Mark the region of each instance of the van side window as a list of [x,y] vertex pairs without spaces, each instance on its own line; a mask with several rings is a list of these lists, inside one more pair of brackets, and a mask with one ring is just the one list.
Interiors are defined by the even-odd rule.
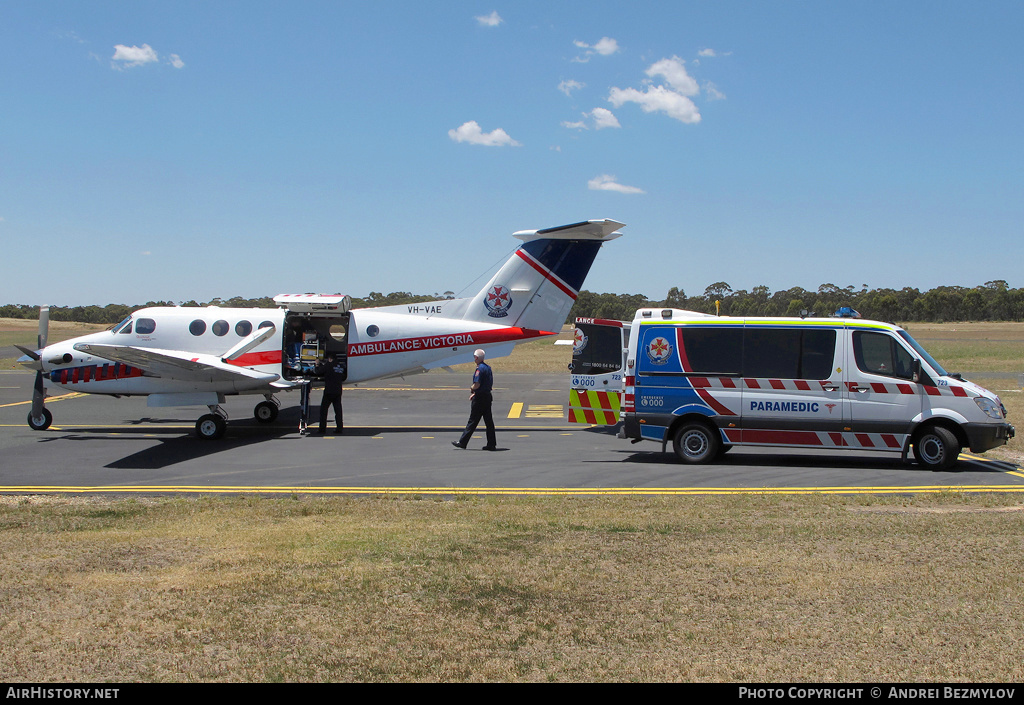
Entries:
[[749,378],[801,379],[825,380],[829,378],[834,358],[836,330],[787,329],[748,327],[745,331],[743,375]]
[[853,335],[853,342],[854,354],[857,366],[863,372],[904,379],[912,379],[912,370],[913,356],[892,337],[887,334],[864,331],[855,331]]
[[715,374],[730,374],[737,375],[742,371],[743,329],[739,327],[695,327],[685,326],[680,328],[679,338],[681,342],[680,356],[684,356],[688,363],[688,370],[696,373]]

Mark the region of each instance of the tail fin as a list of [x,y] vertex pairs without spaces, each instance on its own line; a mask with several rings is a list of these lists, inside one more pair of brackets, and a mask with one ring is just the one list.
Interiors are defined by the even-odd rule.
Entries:
[[513,236],[525,241],[481,291],[475,297],[466,300],[461,319],[501,324],[542,331],[559,331],[564,323],[602,244],[622,235],[617,230],[625,225],[612,220],[594,220],[546,229],[515,232]]

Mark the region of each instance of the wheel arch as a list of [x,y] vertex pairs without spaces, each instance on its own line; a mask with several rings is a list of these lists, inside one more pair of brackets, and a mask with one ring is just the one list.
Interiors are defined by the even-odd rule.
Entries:
[[721,442],[724,446],[727,442],[719,427],[714,421],[711,415],[694,410],[688,410],[675,418],[666,430],[662,443],[662,452],[668,452],[668,444],[672,442],[680,427],[688,423],[696,421],[704,424],[719,436]]

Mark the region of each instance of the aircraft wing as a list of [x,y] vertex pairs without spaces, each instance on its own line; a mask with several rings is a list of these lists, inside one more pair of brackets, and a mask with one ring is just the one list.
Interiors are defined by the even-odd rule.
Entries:
[[260,372],[224,362],[221,358],[211,355],[190,353],[185,351],[155,349],[103,344],[80,343],[74,345],[74,349],[116,362],[128,364],[142,369],[146,375],[156,377],[196,382],[226,382],[247,380],[271,383],[281,378],[277,374]]

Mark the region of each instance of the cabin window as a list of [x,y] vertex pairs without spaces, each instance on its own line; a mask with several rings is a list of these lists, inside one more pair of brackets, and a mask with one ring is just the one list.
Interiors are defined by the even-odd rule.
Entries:
[[268,328],[272,328],[274,327],[274,323],[268,320],[264,321],[259,324],[258,329]]
[[136,322],[135,329],[137,334],[150,334],[154,332],[156,327],[156,323],[154,319],[148,318],[141,318]]
[[671,343],[676,341],[679,346],[679,357],[688,363],[691,372],[709,375],[721,374],[728,375],[738,375],[742,369],[743,329],[738,327],[699,327],[683,326],[678,329],[678,339],[673,342],[672,330],[661,329],[660,333]]
[[830,377],[835,350],[836,330],[806,329],[786,329],[763,327],[749,327],[745,330],[743,376],[751,378],[824,380]]
[[132,331],[132,322],[130,319],[126,321],[124,325],[117,330],[118,333],[123,334],[130,334]]
[[238,322],[235,327],[235,331],[238,336],[243,337],[249,335],[252,331],[252,323],[246,320]]
[[230,325],[227,321],[223,320],[218,320],[212,324],[211,330],[214,334],[218,336],[225,336],[230,329]]
[[380,331],[378,326],[374,325],[367,326],[366,332],[369,337],[376,337]]
[[189,326],[189,330],[192,335],[196,336],[200,336],[204,334],[207,327],[205,321],[197,319],[192,321]]

